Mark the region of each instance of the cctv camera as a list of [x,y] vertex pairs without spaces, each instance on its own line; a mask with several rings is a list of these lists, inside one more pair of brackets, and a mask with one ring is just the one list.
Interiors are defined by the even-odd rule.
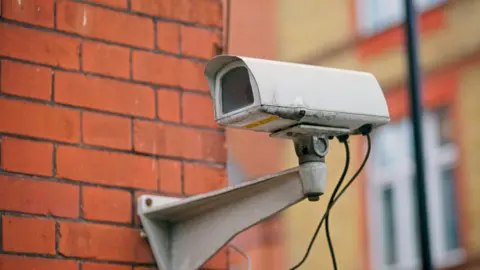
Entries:
[[[317,202],[324,192],[327,176],[326,156],[329,151],[329,141],[334,135],[344,144],[347,158],[349,154],[347,139],[350,134],[367,135],[374,128],[387,123],[389,119],[387,104],[377,81],[371,74],[359,72],[224,55],[215,57],[206,65],[205,72],[213,100],[216,121],[222,126],[240,128],[269,133],[273,137],[292,139],[300,167],[234,186],[182,199],[176,199],[147,195],[140,197],[138,201],[138,212],[158,266],[165,270],[178,270],[197,269],[220,248],[237,234],[292,205],[306,199]],[[336,193],[346,174],[349,162],[348,157],[345,169],[328,205],[327,214],[338,197]],[[353,182],[355,175],[342,190],[340,194]],[[213,227],[217,229],[212,238],[210,231]]]
[[374,128],[387,123],[389,119],[387,104],[382,91],[375,77],[368,73],[284,62],[225,55],[215,56],[206,66],[205,73],[214,103],[215,120],[222,126],[270,133],[272,137],[293,138],[299,135],[323,136],[336,136],[344,134],[358,134],[361,127],[367,125]]
[[311,201],[316,201],[324,193],[327,171],[325,160],[329,145],[328,138],[334,136],[344,138],[351,134],[365,134],[389,121],[388,107],[382,91],[376,79],[368,73],[252,58],[224,55],[214,57],[206,66],[205,73],[213,99],[215,119],[222,126],[270,133],[271,137],[288,138],[293,140],[300,167],[300,172],[304,194]]

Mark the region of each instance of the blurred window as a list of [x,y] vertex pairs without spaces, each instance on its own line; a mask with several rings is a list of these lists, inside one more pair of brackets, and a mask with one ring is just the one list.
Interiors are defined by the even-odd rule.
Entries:
[[388,187],[383,190],[383,224],[385,229],[384,232],[385,257],[385,264],[390,265],[397,263],[396,239],[397,235],[395,233],[395,215],[393,193],[393,188]]
[[444,231],[446,246],[447,250],[454,250],[460,247],[459,242],[458,228],[457,211],[457,206],[455,193],[454,178],[454,170],[451,168],[447,168],[442,171],[441,188],[442,188],[443,204],[443,213]]
[[447,250],[455,250],[460,248],[458,230],[458,224],[457,193],[455,187],[456,176],[455,172],[457,157],[458,153],[452,138],[452,124],[449,115],[449,107],[442,107],[435,110],[434,114],[437,125],[436,128],[436,136],[438,141],[439,149],[440,185],[442,204],[442,214],[444,227],[443,232],[445,240],[445,245]]
[[[368,36],[385,30],[396,25],[398,25],[404,21],[404,0],[357,0],[357,24],[361,35]],[[422,12],[426,11],[434,7],[447,1],[448,0],[415,0],[415,3],[418,10]]]
[[437,130],[440,141],[440,145],[443,146],[447,145],[451,143],[452,143],[452,128],[450,119],[448,116],[448,107],[441,107],[435,111],[435,114],[437,118],[438,124]]
[[[372,158],[368,167],[368,186],[367,190],[369,214],[369,227],[371,239],[372,261],[375,265],[375,269],[416,269],[420,263],[418,221],[418,216],[416,208],[415,169],[413,147],[413,137],[410,119],[406,119],[391,123],[378,129],[372,134],[373,142]],[[434,262],[437,267],[443,267],[460,263],[463,258],[463,252],[459,243],[457,197],[455,187],[455,170],[458,157],[457,149],[451,137],[451,130],[452,126],[448,107],[441,107],[436,110],[424,112],[424,149],[427,190],[427,200],[430,230],[430,237]]]

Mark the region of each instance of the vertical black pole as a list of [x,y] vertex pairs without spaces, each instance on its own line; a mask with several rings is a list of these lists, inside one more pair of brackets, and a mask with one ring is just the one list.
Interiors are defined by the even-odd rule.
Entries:
[[405,31],[405,36],[408,53],[408,60],[409,82],[411,112],[414,140],[414,144],[416,171],[416,179],[415,184],[417,195],[417,200],[418,228],[420,232],[420,247],[422,259],[422,270],[433,270],[432,265],[429,240],[429,233],[427,205],[427,199],[425,177],[423,148],[422,123],[422,113],[421,76],[418,63],[417,42],[417,18],[414,5],[413,0],[405,0],[405,10],[406,14]]

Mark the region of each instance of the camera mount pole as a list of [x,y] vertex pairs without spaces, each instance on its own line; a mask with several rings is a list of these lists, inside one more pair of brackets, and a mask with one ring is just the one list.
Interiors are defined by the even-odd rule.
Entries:
[[414,147],[416,170],[416,177],[415,182],[417,197],[418,228],[420,231],[420,247],[422,259],[422,270],[432,270],[432,265],[430,249],[427,202],[427,197],[425,185],[425,177],[423,148],[422,121],[422,106],[421,83],[421,73],[419,68],[417,46],[417,18],[414,5],[413,0],[405,0],[406,21],[405,24],[405,36],[408,53],[407,55],[408,61],[410,99],[414,140]]
[[325,157],[328,152],[329,146],[327,137],[311,136],[300,136],[293,138],[295,150],[299,163],[299,170],[303,188],[303,192],[309,201],[318,201],[320,196],[324,193],[327,176],[327,168],[325,162]]

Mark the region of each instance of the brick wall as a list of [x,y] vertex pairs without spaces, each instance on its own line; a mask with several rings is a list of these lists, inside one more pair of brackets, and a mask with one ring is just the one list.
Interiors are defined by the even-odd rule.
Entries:
[[[142,194],[167,194],[173,196],[185,196],[209,191],[226,185],[224,133],[214,122],[211,103],[202,67],[221,41],[222,11],[220,0],[86,0],[82,1],[52,0],[1,0],[0,43],[0,270],[147,270],[155,267],[147,241],[139,237],[140,226],[135,211],[135,199]],[[227,251],[222,251],[205,265],[205,269],[228,269]]]

